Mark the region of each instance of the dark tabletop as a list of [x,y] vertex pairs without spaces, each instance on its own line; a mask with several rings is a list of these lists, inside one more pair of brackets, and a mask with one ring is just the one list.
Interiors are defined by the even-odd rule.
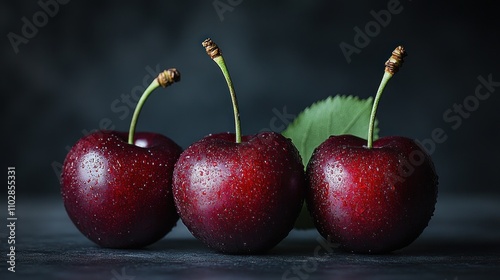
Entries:
[[449,196],[441,194],[439,198],[435,215],[422,235],[412,244],[406,248],[387,255],[356,255],[329,248],[315,230],[302,231],[293,230],[287,238],[267,254],[252,256],[224,255],[206,248],[190,234],[181,222],[162,240],[145,249],[137,250],[116,250],[99,248],[78,232],[67,216],[59,197],[18,200],[17,206],[16,241],[16,273],[9,272],[6,265],[7,239],[6,231],[2,228],[2,269],[0,273],[2,279],[98,279],[119,280],[162,279],[354,279],[439,279],[443,280],[484,279],[500,279],[500,197],[490,196]]

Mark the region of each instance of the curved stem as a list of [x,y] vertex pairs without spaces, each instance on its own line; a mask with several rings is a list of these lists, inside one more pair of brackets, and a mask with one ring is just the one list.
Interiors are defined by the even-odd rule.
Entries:
[[236,143],[241,143],[241,128],[240,121],[239,108],[234,88],[231,78],[224,60],[223,56],[219,56],[213,59],[217,64],[220,68],[226,80],[230,93],[233,109],[234,114],[235,126]]
[[367,145],[368,149],[373,147],[373,138],[375,122],[378,105],[384,89],[386,85],[389,80],[393,75],[385,71],[383,77],[376,94],[372,108],[371,113],[369,125],[368,136]]
[[134,136],[137,123],[140,113],[145,102],[153,91],[159,87],[159,86],[166,87],[175,82],[180,81],[180,74],[175,68],[171,68],[160,73],[157,78],[154,79],[144,92],[141,97],[137,104],[131,121],[128,138],[128,144],[134,145]]
[[128,144],[134,144],[134,136],[137,123],[140,113],[145,102],[153,91],[160,86],[160,85],[157,79],[154,79],[153,81],[147,88],[142,95],[136,106],[131,122],[129,131],[128,140]]
[[214,60],[221,70],[225,78],[230,92],[233,108],[235,123],[235,133],[236,137],[235,142],[237,143],[241,143],[241,129],[240,120],[239,109],[235,92],[233,84],[223,57],[220,48],[209,38],[208,38],[202,42],[202,45],[211,59]]
[[404,58],[407,54],[403,46],[398,46],[392,53],[390,58],[386,61],[385,66],[385,71],[378,89],[376,95],[373,105],[370,118],[368,134],[367,147],[371,149],[373,146],[373,137],[375,121],[376,114],[379,102],[383,91],[386,85],[393,75],[398,72],[404,62]]

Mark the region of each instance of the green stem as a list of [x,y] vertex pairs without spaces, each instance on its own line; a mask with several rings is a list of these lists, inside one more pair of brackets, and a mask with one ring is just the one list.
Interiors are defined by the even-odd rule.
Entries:
[[226,80],[229,89],[232,102],[235,123],[235,127],[236,143],[241,143],[241,130],[239,110],[237,99],[232,81],[223,57],[222,55],[218,56],[213,59],[220,68]]
[[404,57],[407,55],[405,50],[403,46],[398,46],[392,53],[391,57],[386,61],[384,74],[378,89],[373,105],[371,113],[368,133],[367,148],[373,148],[373,135],[374,131],[375,119],[379,101],[386,85],[393,75],[398,72],[404,61]]
[[241,143],[241,129],[240,120],[239,109],[235,92],[233,84],[229,73],[220,49],[210,38],[208,38],[202,42],[202,45],[205,49],[208,56],[218,65],[222,72],[226,80],[229,89],[232,102],[235,122],[235,133],[236,137],[235,142],[237,143]]
[[152,92],[160,86],[158,79],[155,78],[153,81],[147,88],[142,95],[139,101],[138,102],[133,115],[130,126],[128,138],[128,144],[134,145],[134,136],[137,123],[140,113],[145,102],[148,98]]
[[368,133],[367,148],[372,148],[373,146],[373,138],[376,115],[376,114],[379,102],[385,87],[390,79],[394,75],[387,72],[384,72],[384,74],[376,94],[373,105],[370,118],[369,127]]
[[145,102],[148,98],[152,92],[160,86],[164,87],[164,88],[172,84],[172,83],[180,81],[180,74],[178,70],[174,68],[171,68],[160,73],[151,83],[146,89],[138,102],[133,115],[130,126],[128,138],[128,144],[134,145],[134,136],[137,123],[139,115]]

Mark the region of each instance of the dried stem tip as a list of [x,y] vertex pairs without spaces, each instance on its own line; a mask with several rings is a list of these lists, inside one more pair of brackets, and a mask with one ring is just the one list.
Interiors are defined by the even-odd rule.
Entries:
[[218,46],[209,38],[208,38],[202,42],[202,45],[205,49],[210,58],[213,59],[222,55],[222,53]]
[[176,82],[180,81],[180,74],[178,70],[174,68],[170,68],[172,69],[165,70],[158,75],[157,80],[160,85],[164,88]]
[[407,54],[403,46],[398,46],[392,53],[391,57],[389,59],[385,64],[385,72],[389,73],[389,74],[393,75],[398,72],[400,67],[402,67],[403,61],[404,63],[404,58]]

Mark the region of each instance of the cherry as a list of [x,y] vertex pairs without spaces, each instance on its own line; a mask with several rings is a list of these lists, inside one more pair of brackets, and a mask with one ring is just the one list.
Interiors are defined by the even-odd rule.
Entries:
[[437,199],[438,179],[432,159],[415,140],[399,136],[388,136],[373,142],[373,130],[376,112],[381,95],[388,81],[398,70],[406,53],[403,47],[397,47],[386,64],[385,73],[373,104],[368,136],[368,140],[350,135],[332,136],[316,148],[307,167],[308,189],[306,197],[307,205],[316,226],[321,235],[339,243],[341,248],[348,251],[362,253],[385,253],[400,249],[412,243],[423,231],[432,217]]
[[180,80],[180,73],[175,69],[170,69],[161,73],[145,91],[138,103],[132,119],[129,133],[113,131],[98,131],[83,137],[74,145],[65,158],[61,176],[61,191],[66,211],[77,228],[89,239],[102,247],[117,248],[137,248],[149,245],[164,237],[175,225],[178,219],[172,193],[172,176],[174,165],[183,149],[173,141],[160,134],[147,132],[135,133],[135,128],[142,106],[150,94],[161,85],[165,87]]
[[209,135],[187,148],[181,155],[174,168],[174,197],[180,218],[194,236],[211,248],[226,253],[239,254],[262,253],[272,248],[288,235],[302,207],[305,189],[305,174],[299,153],[290,140],[277,133],[265,132],[248,136],[241,136],[240,121],[237,101],[233,86],[223,57],[217,45],[208,38],[203,43],[207,53],[220,67],[228,84],[234,111],[236,133],[224,133]]

